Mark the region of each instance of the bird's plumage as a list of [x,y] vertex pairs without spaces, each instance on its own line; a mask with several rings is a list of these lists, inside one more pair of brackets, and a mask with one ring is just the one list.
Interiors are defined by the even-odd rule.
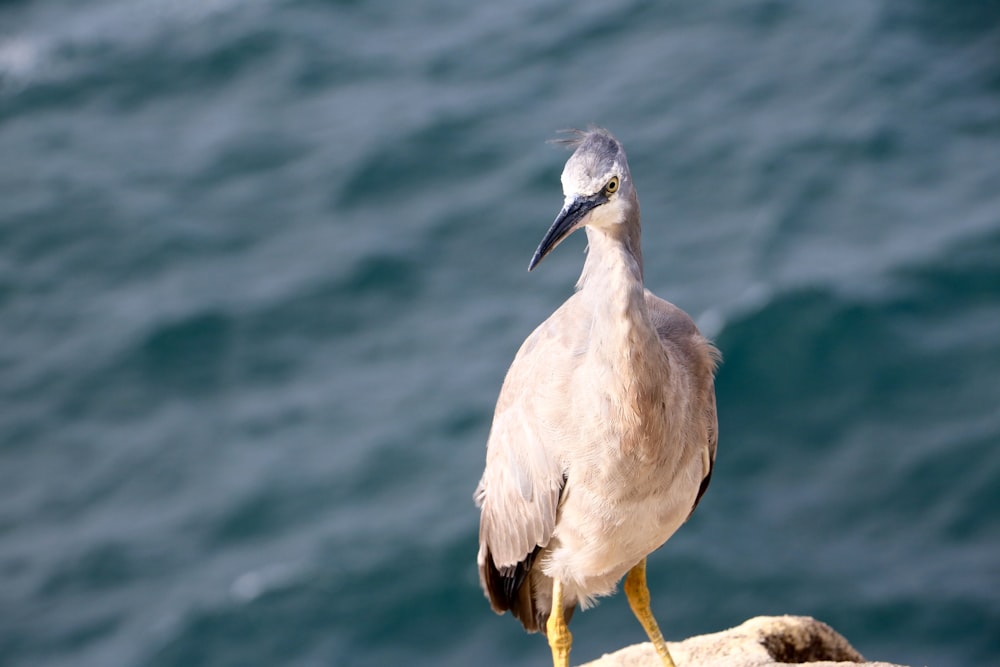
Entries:
[[532,266],[578,226],[587,227],[588,255],[576,292],[525,340],[511,365],[499,395],[487,447],[486,466],[475,496],[481,510],[479,568],[484,588],[496,612],[511,610],[529,631],[542,629],[551,610],[552,578],[561,580],[566,612],[612,592],[623,575],[663,543],[688,518],[707,487],[716,453],[717,429],[713,376],[718,354],[683,311],[643,287],[638,202],[621,145],[605,130],[593,129],[575,136],[575,151],[562,174],[566,204],[541,245]]

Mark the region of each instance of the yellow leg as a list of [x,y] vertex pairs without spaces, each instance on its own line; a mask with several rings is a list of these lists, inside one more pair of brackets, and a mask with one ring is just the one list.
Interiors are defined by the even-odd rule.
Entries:
[[546,634],[552,653],[554,667],[569,667],[569,657],[572,641],[572,636],[568,628],[565,618],[563,606],[562,583],[557,579],[553,579],[552,608],[546,624]]
[[626,595],[633,612],[643,627],[660,657],[664,667],[676,667],[674,663],[662,634],[651,611],[649,590],[646,581],[646,560],[645,558],[631,569],[626,577],[625,588]]

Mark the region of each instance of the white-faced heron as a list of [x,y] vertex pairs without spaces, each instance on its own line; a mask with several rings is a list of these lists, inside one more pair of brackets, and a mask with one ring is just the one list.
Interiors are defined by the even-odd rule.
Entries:
[[638,200],[622,145],[605,129],[592,128],[565,142],[576,148],[561,174],[565,204],[531,259],[529,270],[575,229],[586,227],[589,249],[575,293],[525,340],[508,371],[498,399],[488,443],[485,469],[474,498],[481,511],[478,563],[482,585],[495,612],[511,611],[529,631],[546,633],[556,667],[568,667],[571,638],[567,623],[578,602],[585,608],[597,597],[611,594],[622,576],[630,605],[666,666],[674,664],[651,611],[645,572],[646,556],[664,543],[691,514],[707,488],[716,456],[717,422],[713,378],[719,355],[684,311],[644,289]]

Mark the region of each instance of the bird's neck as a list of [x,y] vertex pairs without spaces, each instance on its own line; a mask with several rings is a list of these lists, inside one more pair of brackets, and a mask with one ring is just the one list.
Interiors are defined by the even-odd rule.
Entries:
[[619,225],[611,229],[585,228],[588,239],[587,255],[582,272],[577,284],[578,290],[602,295],[613,300],[632,297],[637,290],[640,299],[644,293],[643,280],[643,266],[641,248],[641,232],[638,225]]
[[639,233],[637,225],[629,232],[621,225],[610,231],[587,227],[588,242],[588,254],[578,285],[580,294],[592,314],[592,333],[611,349],[633,349],[637,346],[659,345],[657,335],[649,317],[643,281]]
[[587,353],[589,367],[599,381],[602,405],[610,406],[611,413],[623,416],[610,427],[623,447],[640,457],[660,455],[663,438],[662,423],[653,420],[647,424],[644,415],[655,414],[669,399],[664,395],[669,366],[656,329],[650,317],[642,277],[641,257],[638,252],[638,232],[633,239],[618,238],[588,227],[589,249],[577,296],[589,316]]

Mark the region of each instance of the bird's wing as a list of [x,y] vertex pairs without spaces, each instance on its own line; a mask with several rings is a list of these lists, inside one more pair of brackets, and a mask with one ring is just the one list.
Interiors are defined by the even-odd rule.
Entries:
[[564,380],[558,370],[558,360],[567,356],[566,342],[551,318],[536,329],[525,341],[510,367],[499,395],[487,447],[486,466],[475,496],[481,511],[480,535],[481,551],[488,550],[496,568],[503,570],[513,568],[531,555],[537,547],[547,544],[554,530],[560,494],[564,484],[563,467],[557,450],[553,420],[547,410],[564,404],[559,392]]
[[708,427],[708,436],[707,447],[704,451],[703,460],[705,472],[696,497],[691,509],[692,514],[707,490],[715,464],[718,439],[718,427],[714,387],[709,389],[709,406],[706,410],[705,416]]
[[647,309],[666,353],[687,367],[686,377],[695,378],[695,384],[685,390],[695,397],[698,412],[694,416],[695,423],[699,424],[704,435],[701,455],[704,470],[703,477],[691,509],[691,514],[707,490],[715,463],[718,440],[718,428],[714,379],[715,370],[720,358],[718,350],[701,335],[692,319],[683,310],[647,291],[646,296]]

